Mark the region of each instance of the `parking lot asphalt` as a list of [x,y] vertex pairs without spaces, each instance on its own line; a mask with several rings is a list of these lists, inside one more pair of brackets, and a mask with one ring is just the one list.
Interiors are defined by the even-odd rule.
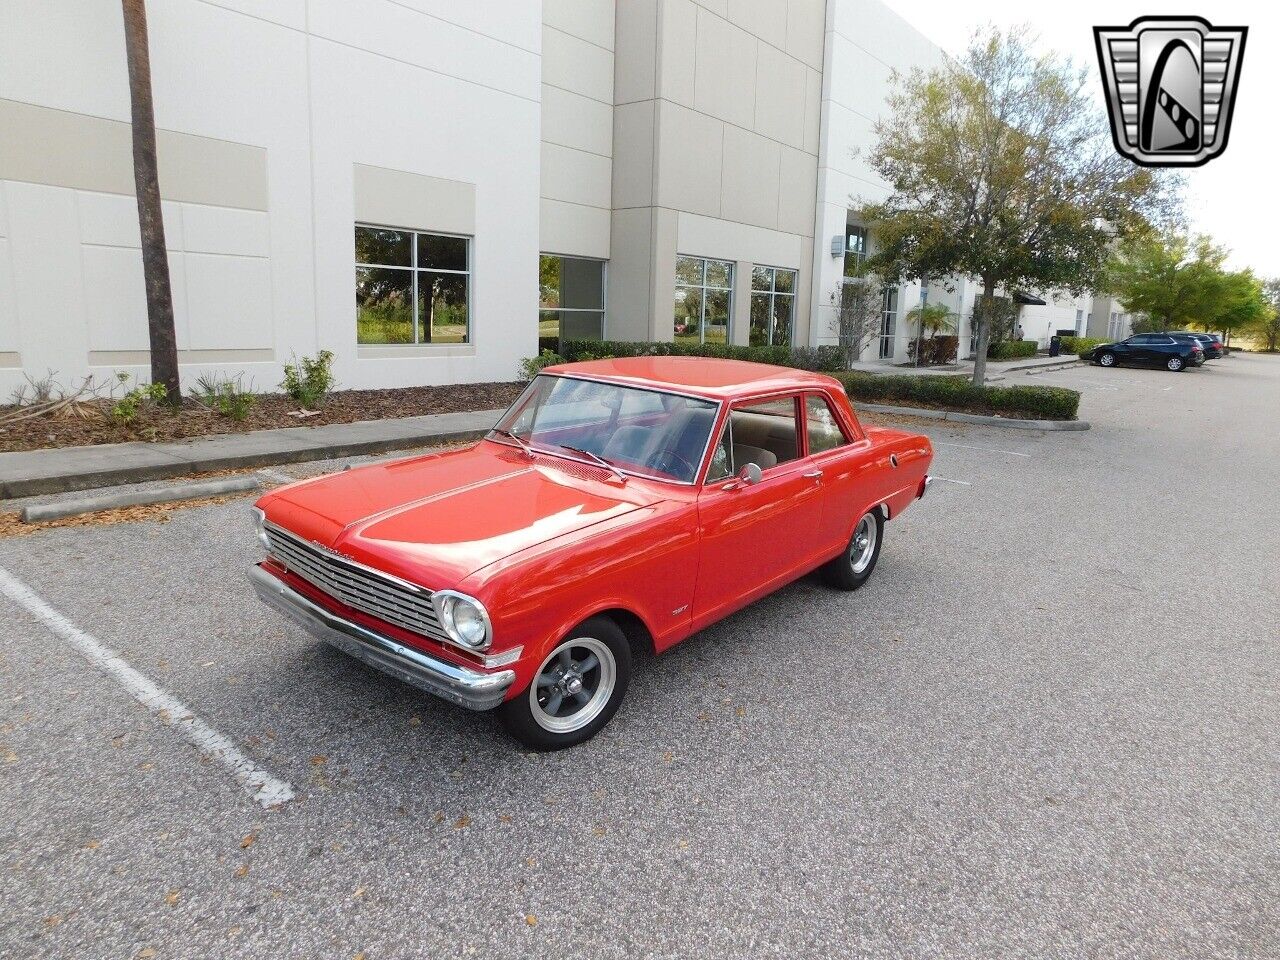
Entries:
[[[0,540],[0,564],[58,615],[235,745],[252,765],[292,788],[294,799],[267,811],[170,716],[151,711],[29,608],[0,594],[0,955],[32,957],[946,957],[1277,957],[1280,944],[1280,357],[1233,356],[1189,372],[1081,367],[1026,379],[1081,388],[1089,433],[1043,434],[921,421],[937,450],[930,496],[890,523],[877,572],[863,590],[842,595],[807,577],[655,658],[643,658],[618,717],[594,742],[556,755],[531,755],[503,736],[493,718],[450,708],[311,640],[253,599],[243,573],[258,557],[245,500],[175,511],[166,521],[71,527]],[[298,477],[321,468],[303,464],[275,470]]]

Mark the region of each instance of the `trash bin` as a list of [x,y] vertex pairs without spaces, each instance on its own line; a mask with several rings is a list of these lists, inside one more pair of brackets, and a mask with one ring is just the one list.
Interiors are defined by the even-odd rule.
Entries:
[[1054,334],[1049,341],[1049,357],[1058,357],[1060,354],[1062,341],[1060,336]]

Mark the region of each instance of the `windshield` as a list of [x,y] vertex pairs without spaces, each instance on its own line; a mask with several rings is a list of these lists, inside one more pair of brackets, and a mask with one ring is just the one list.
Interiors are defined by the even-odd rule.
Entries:
[[651,390],[545,374],[539,375],[497,425],[491,437],[505,443],[504,432],[533,448],[587,460],[597,457],[622,471],[662,479],[693,483],[715,420],[717,405],[710,401]]

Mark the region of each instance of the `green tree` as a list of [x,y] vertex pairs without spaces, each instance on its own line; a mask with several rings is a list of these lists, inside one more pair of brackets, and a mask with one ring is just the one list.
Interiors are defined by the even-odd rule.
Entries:
[[1255,325],[1253,332],[1257,340],[1266,352],[1277,352],[1280,348],[1280,278],[1274,278],[1265,282],[1263,286],[1268,305],[1268,311]]
[[1223,267],[1228,251],[1214,245],[1206,236],[1193,239],[1181,234],[1140,236],[1120,245],[1108,267],[1103,286],[1123,303],[1127,310],[1139,316],[1132,327],[1136,333],[1184,328],[1189,325],[1203,323],[1213,315],[1222,293]]
[[1169,217],[1175,205],[1174,182],[1166,172],[1136,166],[1114,152],[1106,119],[1096,107],[1084,73],[1057,56],[1033,54],[1026,28],[977,34],[964,56],[935,70],[894,76],[885,119],[877,127],[877,143],[869,158],[870,167],[888,184],[890,196],[861,210],[878,244],[871,267],[889,283],[908,276],[977,276],[983,284],[973,382],[983,383],[992,304],[998,288],[1061,289],[1076,293],[1097,287],[1113,240],[1134,235]]
[[1271,308],[1262,283],[1248,269],[1241,271],[1221,274],[1218,283],[1218,294],[1208,315],[1195,323],[1208,331],[1221,333],[1225,344],[1230,344],[1233,334],[1254,328],[1265,319]]
[[915,355],[918,364],[921,353],[921,342],[927,332],[930,337],[949,330],[953,327],[949,309],[946,305],[935,302],[919,304],[906,313],[907,323],[916,325]]

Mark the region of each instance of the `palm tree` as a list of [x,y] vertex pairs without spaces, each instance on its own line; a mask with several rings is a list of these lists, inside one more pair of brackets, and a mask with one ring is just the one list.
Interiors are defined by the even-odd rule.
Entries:
[[167,402],[176,406],[181,403],[181,397],[172,296],[160,197],[145,4],[144,0],[122,0],[131,105],[133,160],[147,305],[152,383],[165,386]]
[[941,332],[950,330],[953,325],[949,309],[946,305],[938,303],[921,303],[908,312],[906,319],[910,323],[918,323],[918,333],[916,339],[916,366],[920,361],[921,344],[926,330],[932,338]]

